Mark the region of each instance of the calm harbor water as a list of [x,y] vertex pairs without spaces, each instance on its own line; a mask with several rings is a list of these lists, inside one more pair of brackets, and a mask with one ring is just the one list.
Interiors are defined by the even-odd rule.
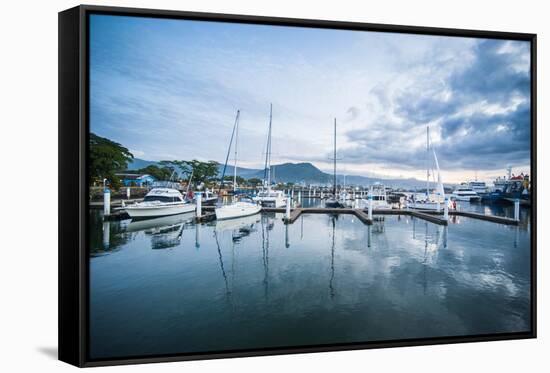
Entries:
[[[294,346],[526,331],[530,329],[530,231],[526,210],[519,228],[454,216],[449,227],[444,227],[408,217],[384,216],[368,227],[352,215],[304,214],[293,225],[283,225],[282,214],[263,214],[235,220],[194,224],[192,214],[141,221],[102,222],[101,211],[91,210],[90,215],[91,248],[90,271],[90,352],[92,358],[101,358],[269,347]],[[491,207],[491,213],[507,216],[510,210]]]

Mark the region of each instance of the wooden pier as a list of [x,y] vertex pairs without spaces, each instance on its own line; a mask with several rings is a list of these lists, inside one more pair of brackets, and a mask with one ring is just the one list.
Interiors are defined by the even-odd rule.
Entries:
[[[501,224],[510,225],[519,225],[520,222],[511,218],[501,216],[491,215],[487,215],[479,213],[465,211],[455,210],[449,210],[449,216],[462,216],[474,219],[482,220]],[[439,212],[431,210],[410,210],[413,211],[419,212],[425,215],[443,215],[443,211]]]
[[510,218],[492,215],[488,215],[471,212],[461,211],[450,211],[448,215],[461,216],[482,220],[508,225],[519,225],[519,220],[515,220]]
[[409,214],[410,215],[414,217],[420,218],[427,221],[440,225],[448,225],[448,220],[446,220],[438,216],[438,214],[426,214],[425,212],[421,212],[413,210],[408,210]]

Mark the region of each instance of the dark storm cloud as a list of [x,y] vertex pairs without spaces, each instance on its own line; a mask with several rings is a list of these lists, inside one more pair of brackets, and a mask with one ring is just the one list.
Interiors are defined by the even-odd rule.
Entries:
[[[357,147],[345,151],[343,155],[350,162],[375,162],[403,168],[417,168],[425,166],[426,148],[406,146],[411,143],[411,135],[423,133],[419,129],[431,123],[440,128],[441,140],[435,144],[440,162],[445,169],[502,169],[507,164],[528,164],[530,151],[530,72],[526,69],[529,53],[529,44],[522,42],[512,42],[492,40],[485,40],[476,44],[473,50],[474,58],[468,65],[460,67],[443,78],[439,77],[429,81],[418,79],[413,83],[401,89],[393,97],[392,114],[399,119],[379,118],[378,122],[367,129],[350,131],[346,135]],[[384,102],[389,106],[388,94],[378,87],[371,92],[380,103]],[[438,67],[434,63],[429,69],[434,70]]]

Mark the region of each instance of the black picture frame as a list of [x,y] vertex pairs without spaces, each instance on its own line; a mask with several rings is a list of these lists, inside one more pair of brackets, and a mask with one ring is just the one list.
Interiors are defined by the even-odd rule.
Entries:
[[[81,5],[59,13],[59,68],[58,72],[59,92],[59,165],[59,244],[58,248],[59,262],[59,360],[81,367],[239,357],[409,346],[536,338],[537,322],[537,281],[536,220],[537,202],[536,140],[537,98],[536,34],[377,24],[319,20],[268,17],[115,7]],[[531,222],[531,332],[493,334],[469,336],[326,345],[304,346],[297,348],[263,349],[170,355],[149,357],[91,360],[88,356],[88,214],[88,186],[87,157],[89,129],[88,94],[89,85],[88,72],[88,18],[90,14],[131,15],[130,16],[289,26],[367,31],[517,40],[528,41],[531,45],[531,169],[532,195]]]

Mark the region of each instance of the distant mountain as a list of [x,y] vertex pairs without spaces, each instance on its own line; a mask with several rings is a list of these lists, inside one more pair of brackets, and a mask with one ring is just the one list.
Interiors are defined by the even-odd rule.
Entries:
[[128,170],[133,171],[141,169],[151,165],[159,165],[159,163],[154,161],[149,161],[137,158],[134,158],[128,165]]
[[[310,163],[285,163],[272,166],[271,173],[272,181],[286,183],[290,182],[294,183],[322,185],[331,185],[333,176],[320,170]],[[425,181],[410,178],[406,179],[397,178],[391,179],[366,177],[355,175],[346,175],[345,180],[346,185],[366,186],[378,182],[388,186],[399,188],[411,189],[416,187],[421,188],[425,185]],[[237,167],[237,175],[246,179],[255,178],[263,179],[265,170]],[[128,170],[137,170],[152,165],[160,166],[158,162],[144,160],[138,158],[134,158],[133,162],[129,163]],[[229,176],[233,175],[233,166],[227,164],[225,175]],[[341,185],[344,184],[344,176],[338,173],[337,178],[337,183]],[[219,177],[223,171],[223,165],[219,165]]]

